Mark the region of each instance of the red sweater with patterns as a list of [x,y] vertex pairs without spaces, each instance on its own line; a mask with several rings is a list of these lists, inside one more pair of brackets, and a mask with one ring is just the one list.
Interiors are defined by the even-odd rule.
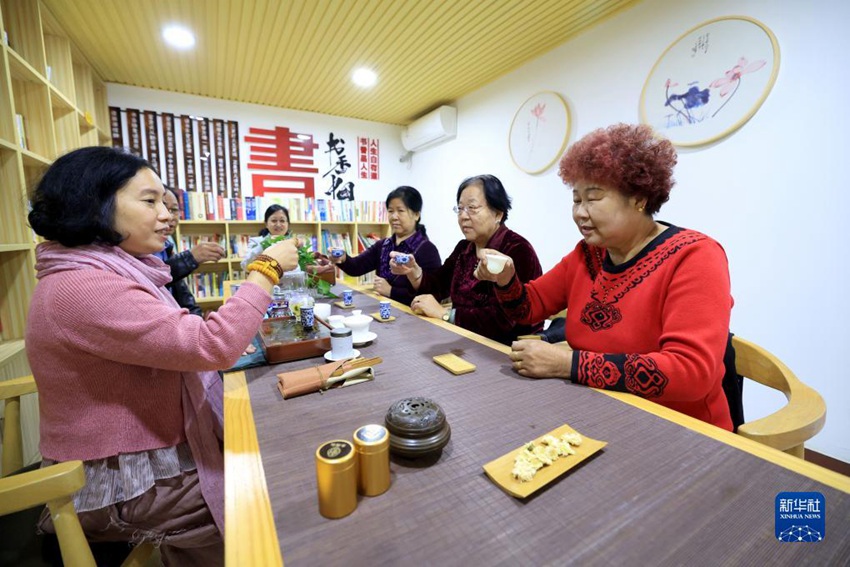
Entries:
[[605,250],[581,242],[550,271],[524,286],[515,277],[508,286],[496,290],[505,312],[520,322],[538,320],[566,308],[566,338],[573,351],[571,378],[572,382],[599,388],[629,392],[730,431],[732,427],[728,404],[721,386],[724,373],[723,356],[727,340],[732,304],[727,257],[717,242],[698,232],[670,226],[633,258],[615,267]]

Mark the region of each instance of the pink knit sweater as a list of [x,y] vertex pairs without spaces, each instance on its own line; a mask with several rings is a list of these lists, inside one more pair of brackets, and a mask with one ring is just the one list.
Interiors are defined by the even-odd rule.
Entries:
[[169,447],[186,440],[181,399],[181,371],[217,370],[231,367],[259,327],[269,301],[269,294],[257,285],[243,284],[232,298],[206,320],[166,304],[142,285],[114,273],[91,268],[50,273],[39,281],[31,303],[26,337],[27,353],[39,388],[41,451],[45,457],[59,461],[100,459],[119,454]]

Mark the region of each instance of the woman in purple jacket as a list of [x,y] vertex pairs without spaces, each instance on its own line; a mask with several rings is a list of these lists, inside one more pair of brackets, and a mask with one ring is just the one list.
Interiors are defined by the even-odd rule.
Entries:
[[[527,240],[504,226],[512,203],[500,180],[492,175],[480,175],[463,180],[457,191],[457,204],[454,208],[460,228],[465,238],[459,242],[452,253],[440,268],[430,273],[422,269],[419,254],[403,265],[396,262],[394,253],[391,264],[393,273],[406,275],[412,287],[419,293],[411,303],[411,308],[417,313],[446,321],[508,345],[520,335],[531,334],[542,329],[542,321],[527,325],[516,325],[503,311],[496,297],[493,282],[476,280],[474,273],[478,263],[477,250],[484,248],[494,249],[512,258],[516,266],[517,277],[524,283],[543,275],[536,252]],[[451,307],[444,306],[439,302],[451,298]]]
[[394,252],[408,254],[414,254],[420,266],[427,272],[439,267],[441,263],[440,255],[434,244],[428,240],[425,227],[420,222],[423,202],[420,194],[414,187],[400,186],[388,194],[386,201],[387,211],[393,235],[375,244],[356,257],[348,257],[342,249],[331,249],[331,260],[335,263],[348,275],[359,276],[377,270],[373,291],[409,306],[415,294],[406,277],[393,274],[390,269],[390,254]]

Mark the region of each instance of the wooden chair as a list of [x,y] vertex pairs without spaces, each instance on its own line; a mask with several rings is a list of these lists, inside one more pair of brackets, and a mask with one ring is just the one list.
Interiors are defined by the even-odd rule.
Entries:
[[826,406],[822,397],[813,389],[801,382],[789,368],[775,356],[763,348],[735,335],[731,340],[735,351],[735,360],[736,370],[739,375],[782,392],[788,400],[788,404],[772,414],[750,422],[746,422],[738,427],[737,434],[804,459],[804,442],[818,433],[824,426],[826,415]]
[[[63,563],[70,566],[95,567],[96,563],[90,546],[85,536],[73,505],[73,495],[85,485],[85,476],[82,461],[69,461],[34,470],[11,474],[22,469],[22,430],[20,420],[20,399],[23,395],[35,393],[37,389],[32,375],[21,378],[0,382],[0,400],[5,401],[2,453],[2,477],[0,481],[0,517],[30,510],[46,504],[50,512],[56,531]],[[140,567],[146,564],[154,552],[154,546],[148,542],[134,547],[123,562],[122,567]],[[31,526],[23,531],[27,534],[34,534],[36,513],[22,515]],[[95,546],[109,546],[99,543]]]

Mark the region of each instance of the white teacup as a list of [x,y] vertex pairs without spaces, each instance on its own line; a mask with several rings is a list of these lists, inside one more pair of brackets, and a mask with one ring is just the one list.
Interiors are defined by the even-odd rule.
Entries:
[[314,315],[320,318],[326,322],[331,315],[331,305],[327,303],[315,303],[313,307],[314,307]]
[[334,329],[338,329],[345,328],[344,318],[346,318],[342,315],[331,315],[326,319],[330,326]]
[[503,270],[507,260],[507,256],[498,255],[492,254],[486,254],[486,265],[487,269],[490,273],[495,275],[501,273]]

